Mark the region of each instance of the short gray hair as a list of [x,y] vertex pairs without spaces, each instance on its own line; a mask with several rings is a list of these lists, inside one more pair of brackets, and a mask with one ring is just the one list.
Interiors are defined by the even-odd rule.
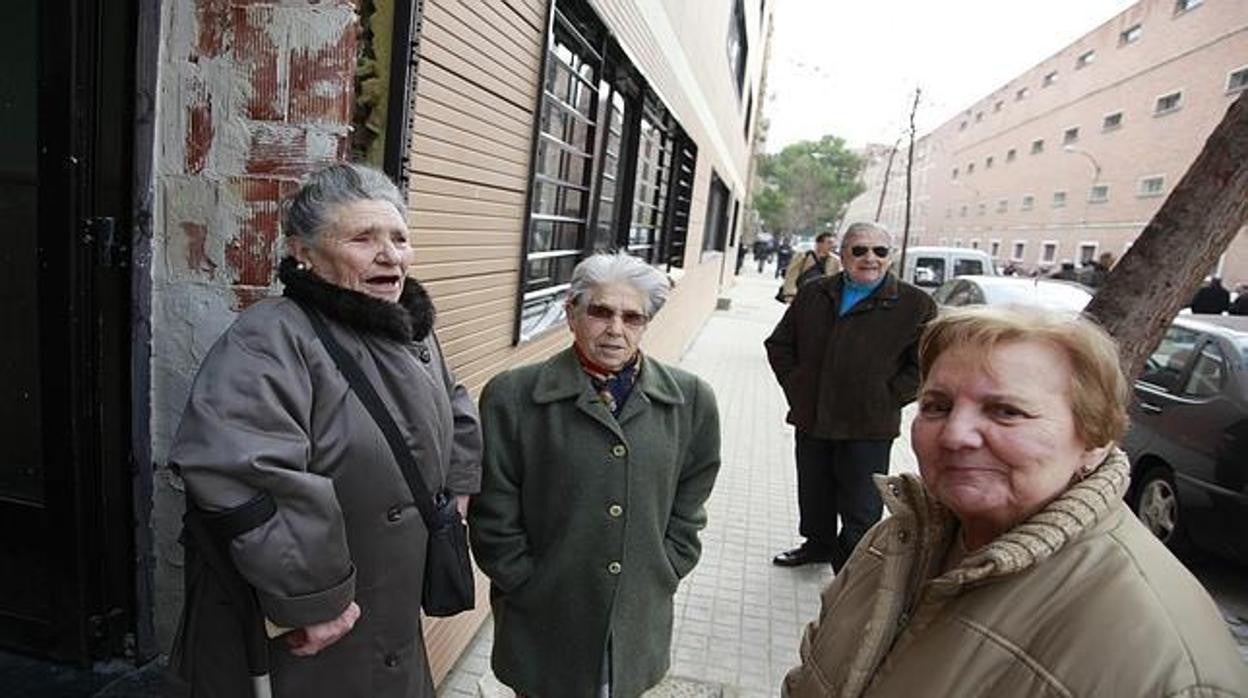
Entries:
[[573,271],[569,292],[569,303],[575,306],[581,304],[585,297],[595,288],[616,284],[627,284],[639,292],[643,299],[645,313],[653,318],[667,301],[671,288],[671,282],[665,274],[639,258],[621,251],[612,253],[600,252],[592,254],[579,263]]
[[329,217],[332,210],[338,206],[364,200],[380,200],[391,204],[402,217],[406,218],[406,203],[398,188],[384,173],[369,167],[352,163],[334,163],[307,176],[301,187],[286,204],[284,218],[284,232],[287,237],[298,237],[311,242],[319,236]]
[[868,235],[874,232],[880,233],[887,237],[889,246],[894,247],[894,237],[887,227],[877,222],[858,221],[850,224],[843,234],[841,244],[843,248],[847,248],[853,238]]

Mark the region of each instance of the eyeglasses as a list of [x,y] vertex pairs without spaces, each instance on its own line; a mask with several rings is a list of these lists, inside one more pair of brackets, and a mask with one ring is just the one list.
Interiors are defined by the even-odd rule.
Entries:
[[890,248],[886,246],[863,246],[856,245],[849,248],[854,257],[863,257],[870,251],[878,258],[885,258],[889,256]]
[[624,324],[630,327],[638,328],[646,325],[651,320],[649,316],[642,312],[627,310],[621,311],[606,305],[591,303],[586,305],[585,312],[589,317],[606,322],[610,322],[618,315]]

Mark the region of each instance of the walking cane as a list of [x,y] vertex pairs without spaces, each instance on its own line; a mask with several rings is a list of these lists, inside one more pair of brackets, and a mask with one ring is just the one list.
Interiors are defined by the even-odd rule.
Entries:
[[276,513],[275,503],[267,493],[262,494],[238,507],[217,512],[205,512],[199,509],[188,499],[184,523],[207,565],[217,577],[238,610],[238,619],[243,630],[244,650],[254,698],[273,698],[269,673],[268,640],[263,616],[254,591],[229,558],[228,547],[232,539],[263,524]]

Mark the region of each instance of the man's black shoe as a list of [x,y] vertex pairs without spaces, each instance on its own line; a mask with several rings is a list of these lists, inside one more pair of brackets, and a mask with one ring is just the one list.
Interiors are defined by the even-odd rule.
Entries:
[[830,549],[814,548],[807,543],[797,548],[779,553],[773,559],[773,564],[784,567],[795,567],[815,563],[823,563],[832,562],[833,554]]

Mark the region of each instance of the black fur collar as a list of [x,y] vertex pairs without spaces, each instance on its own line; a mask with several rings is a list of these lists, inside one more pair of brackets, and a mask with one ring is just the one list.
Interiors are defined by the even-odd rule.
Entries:
[[403,342],[421,341],[428,336],[434,324],[435,311],[428,293],[413,277],[406,278],[401,296],[396,305],[325,281],[310,271],[299,269],[293,257],[286,257],[279,263],[278,276],[285,286],[284,295],[293,299],[308,303],[336,321],[360,330],[385,336]]

